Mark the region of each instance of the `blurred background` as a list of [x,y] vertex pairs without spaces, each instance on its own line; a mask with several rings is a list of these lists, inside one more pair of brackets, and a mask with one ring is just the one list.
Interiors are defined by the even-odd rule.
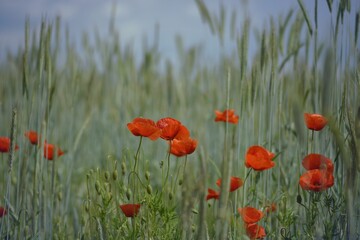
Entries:
[[[107,34],[110,17],[114,17],[115,27],[119,32],[123,43],[131,43],[130,45],[138,56],[141,54],[141,47],[145,42],[149,44],[156,41],[160,52],[167,58],[173,61],[177,61],[175,41],[176,35],[181,35],[185,48],[195,44],[202,45],[206,60],[214,59],[221,52],[231,53],[236,50],[236,45],[231,39],[230,34],[225,33],[222,48],[219,43],[219,39],[212,33],[211,29],[204,24],[196,2],[192,0],[176,1],[155,0],[113,1],[81,0],[77,1],[66,0],[60,1],[42,0],[1,1],[0,6],[0,59],[4,59],[7,51],[15,51],[24,45],[24,20],[29,19],[31,28],[40,30],[41,19],[54,20],[58,15],[62,18],[63,30],[67,27],[72,40],[81,45],[81,35],[85,33],[92,33],[95,29],[103,36]],[[245,19],[250,19],[251,28],[250,49],[250,55],[255,53],[257,47],[254,43],[255,33],[265,27],[269,27],[269,20],[272,15],[276,19],[280,14],[284,18],[291,8],[297,12],[300,8],[298,2],[294,0],[249,1],[245,0],[220,0],[216,1],[204,1],[210,12],[219,15],[222,7],[227,14],[227,22],[231,21],[232,15],[236,15],[236,21],[237,29],[240,29]],[[336,15],[329,12],[327,1],[318,1],[318,17],[319,31],[318,35],[320,40],[329,40],[333,34],[330,26],[335,24]],[[352,32],[354,27],[355,10],[344,17],[345,23],[349,23]],[[309,17],[313,18],[315,1],[304,1]],[[353,9],[359,9],[360,1],[352,0],[351,5]],[[229,33],[229,27],[224,30]],[[90,35],[92,41],[94,36]]]

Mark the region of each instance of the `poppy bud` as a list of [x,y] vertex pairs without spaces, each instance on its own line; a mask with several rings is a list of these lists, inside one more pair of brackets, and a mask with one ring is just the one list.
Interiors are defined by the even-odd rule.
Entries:
[[84,204],[84,208],[86,212],[89,212],[90,205],[89,201],[86,201]]
[[58,191],[57,197],[59,201],[61,201],[63,197],[61,190],[59,193]]
[[105,177],[105,179],[107,182],[110,178],[110,173],[107,171],[105,171],[104,175]]
[[121,165],[122,175],[125,175],[126,173],[126,166],[125,162],[121,162],[123,163]]
[[88,181],[90,178],[90,173],[86,173],[88,174],[86,176]]
[[193,225],[191,227],[193,234],[196,230],[196,226],[194,225]]
[[198,214],[198,211],[197,210],[193,208],[191,211],[195,214]]
[[148,194],[151,195],[152,193],[152,189],[151,185],[147,185],[147,188],[146,189]]
[[160,161],[160,168],[162,168],[164,163],[163,161]]
[[150,173],[151,172],[147,171],[145,173],[145,178],[148,182],[150,179]]
[[183,184],[183,180],[181,179],[180,178],[178,184],[181,186]]
[[97,181],[95,183],[95,188],[99,196],[101,193],[101,188],[100,183],[101,182]]
[[126,194],[127,199],[130,200],[131,196],[131,190],[129,189],[127,189]]
[[297,196],[297,203],[301,204],[302,203],[302,199],[300,194],[298,195]]
[[173,194],[174,193],[170,192],[168,198],[169,196],[169,200],[172,200],[173,198]]
[[116,169],[115,169],[112,174],[112,177],[115,182],[117,179],[118,173]]
[[11,180],[12,184],[15,185],[17,184],[17,178],[16,177],[12,177]]

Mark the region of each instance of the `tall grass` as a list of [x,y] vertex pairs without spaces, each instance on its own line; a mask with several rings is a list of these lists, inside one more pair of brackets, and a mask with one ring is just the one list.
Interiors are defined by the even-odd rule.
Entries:
[[[318,1],[314,2],[313,18],[303,2],[299,0],[299,10],[291,10],[285,17],[271,18],[268,25],[260,30],[255,43],[249,43],[253,30],[250,18],[237,30],[236,15],[221,7],[218,13],[211,13],[204,2],[199,0],[196,4],[205,22],[224,49],[226,33],[233,40],[237,48],[231,55],[221,54],[217,63],[207,63],[202,56],[202,46],[184,47],[180,35],[176,40],[179,58],[176,65],[162,56],[156,39],[151,45],[144,44],[141,57],[136,56],[131,45],[123,42],[113,20],[109,24],[108,36],[103,37],[97,32],[83,34],[80,46],[76,46],[59,19],[42,21],[41,28],[34,30],[26,20],[24,44],[17,53],[9,53],[6,60],[0,62],[0,126],[0,136],[10,136],[19,146],[19,150],[1,154],[0,204],[7,207],[9,214],[0,219],[0,238],[23,239],[76,239],[151,239],[245,239],[242,220],[236,212],[236,208],[251,205],[261,209],[274,202],[278,207],[276,212],[265,219],[264,224],[269,239],[299,239],[312,238],[339,239],[356,239],[360,233],[359,205],[360,137],[360,88],[358,54],[358,9],[351,9],[349,0],[328,1],[332,34],[330,42],[321,42],[318,36]],[[168,146],[160,142],[143,141],[139,156],[139,188],[132,192],[128,174],[134,166],[134,157],[139,141],[126,129],[126,123],[139,116],[155,119],[170,116],[179,120],[190,129],[191,134],[200,142],[196,152],[188,157],[182,186],[177,181],[184,163],[183,159],[170,158],[169,188],[164,196],[160,195],[162,182],[160,163],[165,162]],[[335,162],[335,185],[318,197],[299,188],[299,178],[302,173],[301,160],[309,152],[317,152],[327,156]],[[261,145],[276,153],[276,167],[266,172],[249,172],[244,166],[244,154],[250,145]],[[244,178],[248,175],[247,183],[235,194],[222,194],[219,202],[204,202],[207,187],[215,188],[215,180],[221,176],[228,183],[231,175]],[[23,134],[29,129],[37,131],[44,139],[61,147],[66,153],[54,162],[44,159],[41,146],[31,146]],[[141,200],[148,206],[137,219],[126,220],[117,206],[127,201],[135,191],[142,193]],[[329,120],[328,127],[312,137],[304,125],[303,112],[323,113]],[[224,126],[214,122],[214,109],[234,108],[241,118],[237,126]],[[344,20],[351,11],[357,11],[356,18],[348,21],[354,25],[356,31],[350,31]],[[254,57],[249,54],[249,44],[257,45]],[[310,212],[304,209],[303,204],[309,206]],[[227,193],[225,186],[220,192]]]

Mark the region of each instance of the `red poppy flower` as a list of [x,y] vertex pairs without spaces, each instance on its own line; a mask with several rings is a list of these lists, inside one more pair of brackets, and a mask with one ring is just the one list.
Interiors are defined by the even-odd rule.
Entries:
[[216,110],[215,112],[216,116],[215,121],[218,122],[218,121],[227,122],[231,123],[236,124],[238,123],[239,117],[238,115],[235,115],[235,110],[231,109],[228,109],[223,112]]
[[251,207],[245,207],[243,208],[238,208],[238,211],[242,218],[245,223],[250,224],[258,222],[264,216],[263,212],[255,208]]
[[53,160],[54,158],[54,149],[57,148],[57,156],[59,157],[65,153],[61,150],[61,149],[57,147],[52,144],[45,143],[44,146],[44,157],[49,160]]
[[0,218],[1,218],[7,214],[7,212],[5,208],[0,206]]
[[[11,142],[10,138],[6,137],[0,137],[0,152],[4,153],[8,153],[10,150],[10,146]],[[19,149],[18,148],[18,145],[15,145],[15,150]]]
[[246,227],[246,232],[249,238],[252,239],[261,239],[265,237],[266,237],[266,233],[264,227],[257,225],[259,224],[254,223],[252,224],[246,224],[245,229]]
[[257,171],[260,171],[264,170],[269,169],[275,166],[275,162],[272,161],[273,157],[274,159],[275,154],[260,146],[251,146],[247,151],[245,158],[245,166],[248,168],[252,168]]
[[317,192],[325,190],[333,186],[334,184],[334,179],[333,174],[326,171],[324,170],[315,169],[305,172],[300,178],[299,183],[301,187],[305,190],[308,190]]
[[325,127],[327,123],[327,119],[323,116],[319,114],[314,114],[304,113],[304,117],[305,121],[306,124],[308,129],[316,131],[320,131],[321,130]]
[[206,200],[213,199],[219,199],[220,195],[218,191],[217,193],[215,190],[208,188],[208,194],[206,198]]
[[188,129],[183,125],[180,125],[179,131],[178,132],[174,138],[175,139],[181,140],[188,139],[190,137],[190,133]]
[[140,118],[135,118],[132,122],[127,124],[128,129],[132,132],[133,135],[137,136],[141,136],[150,138],[151,140],[155,140],[160,137],[161,132],[159,128],[158,128],[153,120],[139,117]]
[[124,214],[125,214],[126,217],[135,217],[138,213],[140,209],[141,205],[139,204],[124,204],[119,206]]
[[307,170],[320,169],[328,171],[329,173],[333,173],[334,169],[334,166],[331,160],[328,158],[320,154],[317,154],[313,153],[308,155],[303,159],[302,163],[303,167]]
[[161,130],[161,135],[159,136],[163,139],[168,140],[173,140],[179,132],[180,131],[181,123],[181,122],[175,119],[168,117],[158,120],[156,124],[159,129]]
[[[237,177],[231,177],[230,180],[230,192],[232,192],[236,190],[242,186],[243,184],[243,182],[241,178]],[[221,178],[219,178],[216,182],[216,183],[220,188],[221,186]]]
[[29,131],[25,133],[25,135],[29,140],[32,145],[38,145],[39,141],[39,137],[37,133],[38,132],[33,131]]
[[188,139],[181,140],[175,139],[171,141],[171,144],[170,153],[176,156],[181,157],[190,154],[194,152],[197,146],[197,141],[191,138],[186,138]]

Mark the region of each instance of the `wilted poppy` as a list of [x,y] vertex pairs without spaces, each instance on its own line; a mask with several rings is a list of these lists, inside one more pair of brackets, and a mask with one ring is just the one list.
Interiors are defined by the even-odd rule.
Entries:
[[139,204],[124,204],[119,206],[124,214],[125,214],[126,217],[135,217],[138,213],[140,209],[141,205]]
[[299,183],[302,188],[303,189],[317,192],[325,190],[333,186],[334,184],[334,179],[333,174],[325,170],[314,169],[306,172],[300,177]]
[[246,227],[246,232],[249,238],[252,239],[260,239],[266,237],[266,233],[264,227],[261,226],[255,223],[251,224],[246,224],[245,229]]
[[247,151],[245,158],[245,166],[248,168],[252,168],[257,171],[260,171],[264,170],[269,169],[275,166],[275,162],[272,161],[273,157],[274,159],[275,154],[260,146],[251,146]]
[[304,113],[304,119],[308,129],[316,131],[320,131],[321,130],[325,127],[327,123],[327,119],[323,116],[319,114],[316,114]]
[[334,169],[334,166],[331,160],[328,158],[320,154],[317,154],[313,153],[308,155],[303,159],[302,163],[303,167],[308,170],[319,169],[325,170],[329,172],[329,173],[333,173]]
[[168,140],[173,140],[179,132],[180,131],[181,123],[181,122],[175,119],[168,117],[158,120],[156,124],[159,129],[161,130],[161,135],[159,136],[163,139]]
[[176,156],[181,157],[190,154],[194,152],[197,146],[197,141],[191,138],[187,138],[187,139],[180,140],[176,139],[172,140],[171,143],[170,153]]
[[53,160],[54,158],[54,151],[56,147],[57,149],[57,156],[59,157],[65,153],[61,150],[61,149],[57,147],[52,144],[45,143],[44,146],[44,157],[49,160]]
[[38,132],[33,131],[29,131],[25,133],[25,135],[29,140],[32,145],[38,145],[39,141],[39,137],[37,133]]
[[213,199],[219,199],[220,195],[218,191],[217,193],[215,190],[208,188],[208,194],[206,198],[206,200]]
[[0,218],[6,215],[7,213],[6,209],[4,207],[0,206]]
[[138,117],[140,118],[135,118],[132,122],[127,124],[128,129],[132,132],[133,135],[137,136],[141,136],[150,138],[151,140],[155,140],[160,137],[161,132],[159,128],[156,125],[154,121],[150,119],[144,118]]
[[[4,153],[8,153],[10,150],[10,146],[11,142],[10,138],[6,137],[0,137],[0,152]],[[18,148],[17,144],[16,146],[15,144],[15,150],[19,149]]]
[[[236,190],[242,186],[243,184],[243,182],[241,178],[237,177],[231,177],[230,180],[230,190],[228,191],[232,192]],[[220,188],[221,186],[221,178],[219,178],[216,182],[216,183]]]
[[235,115],[235,110],[231,109],[228,109],[223,112],[216,110],[215,112],[216,116],[215,121],[218,122],[218,121],[227,122],[231,123],[236,124],[238,123],[239,117],[238,115]]
[[238,211],[242,218],[245,223],[250,224],[258,222],[264,216],[263,212],[255,208],[251,207],[245,207],[243,208],[238,208]]
[[274,203],[272,203],[272,204],[266,207],[265,210],[267,213],[275,212],[277,208],[276,204]]

